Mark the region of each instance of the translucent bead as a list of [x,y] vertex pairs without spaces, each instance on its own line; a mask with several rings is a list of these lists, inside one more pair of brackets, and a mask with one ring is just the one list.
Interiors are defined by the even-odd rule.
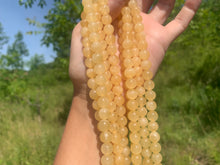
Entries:
[[88,3],[84,5],[83,8],[83,12],[88,13],[89,13],[93,12],[93,8],[92,4]]
[[140,142],[140,144],[141,144],[143,148],[147,148],[150,147],[151,143],[152,142],[148,139],[150,138],[145,138],[147,137],[143,138],[142,138]]
[[111,123],[110,126],[109,131],[113,133],[117,133],[119,130],[119,125],[116,123]]
[[132,19],[131,15],[127,14],[126,14],[122,16],[122,20],[124,23],[129,22],[133,21],[132,20]]
[[116,143],[113,147],[113,152],[117,155],[121,154],[123,151],[123,147],[117,144]]
[[124,164],[122,165],[130,165],[131,164],[131,160],[129,156],[126,156],[124,159]]
[[99,41],[100,40],[100,36],[99,33],[93,32],[89,34],[89,40],[92,42]]
[[124,67],[129,68],[131,68],[133,65],[133,61],[129,58],[125,58],[127,59],[124,59],[123,63]]
[[128,4],[129,7],[133,9],[133,8],[137,7],[137,4],[135,0],[130,0]]
[[115,65],[119,64],[119,58],[117,56],[113,55],[114,56],[110,56],[108,60],[111,65]]
[[98,18],[96,17],[94,13],[88,13],[86,16],[86,20],[90,23],[99,21],[98,20]]
[[142,77],[143,75],[144,80],[151,80],[153,76],[153,73],[150,71],[144,71]]
[[[138,96],[140,96],[140,97],[144,95],[145,93],[145,88],[141,86],[138,86],[136,89],[137,93],[138,91]],[[145,94],[145,96],[146,96],[146,95]]]
[[136,67],[140,65],[141,61],[139,57],[133,57],[132,60],[135,67],[136,65]]
[[121,83],[121,77],[118,75],[114,75],[111,77],[111,81],[113,85],[120,85]]
[[89,31],[87,27],[82,27],[81,30],[81,36],[84,37],[88,37]]
[[83,47],[83,53],[84,57],[89,58],[91,57],[91,51],[89,47],[85,47],[84,49]]
[[125,23],[124,25],[123,23],[122,30],[126,32],[130,32],[131,31],[133,27],[131,23]]
[[140,32],[144,30],[144,25],[141,23],[136,23],[134,27],[134,28],[136,32]]
[[[107,131],[109,128],[110,124],[108,120],[103,120],[99,121],[99,122],[97,126],[98,130],[102,132]],[[100,112],[99,115],[100,117]]]
[[123,91],[123,90],[122,86],[116,85],[118,86],[114,86],[112,90],[113,90],[114,94],[118,96],[121,95],[122,95]]
[[126,137],[122,137],[121,140],[120,145],[123,146],[127,146],[128,144],[128,138]]
[[138,132],[140,130],[140,126],[138,122],[130,122],[128,125],[130,131],[133,132]]
[[98,121],[102,120],[101,119],[99,116],[99,114],[97,110],[95,113],[95,119]]
[[105,24],[103,31],[104,29],[105,34],[108,35],[114,34],[113,33],[114,31],[114,27],[110,24],[106,25]]
[[108,109],[107,108],[103,108],[99,110],[99,116],[102,120],[106,120],[109,116],[109,112],[110,113]]
[[96,64],[99,64],[103,62],[103,58],[101,54],[100,53],[96,53],[92,55],[92,62]]
[[152,154],[152,161],[155,163],[160,163],[162,160],[162,155],[159,153],[154,153],[156,154]]
[[138,48],[141,50],[146,50],[148,45],[146,41],[144,40],[142,40],[138,42]]
[[[114,133],[112,136],[112,143],[117,144],[119,144],[120,143],[121,137],[119,133]],[[114,151],[115,153],[115,148]]]
[[131,79],[126,80],[125,84],[128,89],[134,89],[135,88],[137,84],[136,80],[131,78]]
[[109,111],[111,112],[115,111],[116,107],[116,104],[115,103],[111,101],[110,103],[109,101]]
[[110,72],[107,70],[110,68],[110,64],[105,58],[105,62],[104,60],[103,63],[105,67],[106,72]]
[[108,131],[104,131],[106,132],[102,132],[100,135],[100,138],[101,142],[106,143],[107,143],[111,142],[112,138],[112,134]]
[[143,77],[136,77],[137,86],[142,86],[144,84],[144,80]]
[[126,7],[123,7],[121,11],[122,15],[125,15],[130,13],[131,12],[129,7],[125,6]]
[[114,101],[118,106],[120,106],[124,104],[125,100],[123,96],[115,96]]
[[104,97],[100,97],[97,101],[99,107],[102,108],[107,108],[109,106],[109,102],[108,98]]
[[151,132],[149,136],[150,140],[154,143],[157,143],[160,139],[160,135],[155,131],[153,132]]
[[137,35],[135,36],[138,41],[142,40],[146,40],[146,36],[144,32],[143,31],[135,34]]
[[139,123],[142,128],[143,128],[147,126],[148,122],[147,118],[143,117],[141,117],[141,119],[140,117],[138,121]]
[[116,108],[116,112],[118,116],[122,116],[125,115],[126,111],[125,107],[123,106],[119,106]]
[[110,24],[112,21],[112,19],[110,15],[103,15],[102,18],[102,23],[105,25]]
[[94,66],[94,72],[97,74],[103,74],[105,71],[105,65],[103,64],[98,64]]
[[139,133],[135,132],[134,133],[130,133],[129,136],[131,142],[135,144],[138,144],[140,141],[140,137]]
[[150,101],[154,100],[156,97],[156,93],[154,91],[150,90],[145,93],[145,98]]
[[123,147],[122,155],[123,154],[125,156],[129,156],[130,154],[130,148],[127,146]]
[[99,85],[105,85],[106,81],[106,79],[104,75],[97,75],[95,79],[96,83]]
[[105,15],[109,14],[110,10],[108,5],[101,5],[103,6],[99,8],[100,13],[104,15]]
[[[108,91],[107,96],[109,96],[114,95],[112,91],[111,92],[112,86],[112,85],[110,81],[106,81],[105,85],[107,90]],[[108,78],[109,75],[105,75],[107,74],[104,75],[106,80],[110,78],[111,77]],[[111,100],[114,98],[112,97],[113,98],[109,100]],[[108,98],[109,98],[110,97],[108,97]]]
[[97,86],[95,81],[96,80],[92,78],[88,80],[87,84],[90,89],[95,89]]
[[107,52],[111,55],[115,55],[117,51],[117,48],[115,44],[112,44],[107,47]]
[[159,153],[161,150],[161,145],[158,143],[155,143],[151,144],[150,150],[154,153]]
[[147,113],[147,109],[144,107],[140,107],[139,109],[138,107],[137,113],[139,116],[144,117]]
[[[110,101],[112,101],[114,98],[114,93],[113,92],[108,90],[107,97],[109,100]],[[112,85],[111,82],[110,85]],[[106,86],[107,88],[107,85]]]
[[133,44],[132,40],[128,39],[125,39],[122,44],[122,46],[124,49],[128,49],[132,47],[133,45]]
[[108,0],[97,0],[97,3],[101,5],[103,5],[108,4]]
[[145,97],[138,97],[137,100],[139,106],[142,107],[146,104],[146,100]]
[[133,19],[134,23],[138,23],[142,22],[142,16],[138,14],[137,14],[133,16]]
[[116,155],[115,158],[115,165],[124,165],[124,156],[122,155]]
[[149,56],[150,56],[149,52],[145,49],[143,51],[142,49],[139,53],[139,57],[143,60],[148,60]]
[[135,15],[140,15],[140,10],[138,6],[134,7],[132,9],[132,14]]
[[154,131],[158,130],[159,126],[157,122],[149,122],[148,127],[148,128],[150,131]]
[[145,60],[141,62],[141,66],[143,70],[149,70],[151,66],[151,62],[149,60]]
[[151,121],[156,121],[158,119],[158,115],[156,111],[151,111],[147,114],[147,118]]
[[137,121],[139,117],[136,111],[132,111],[128,112],[128,119],[131,121],[136,122]]
[[132,100],[137,98],[138,92],[137,94],[136,90],[132,89],[129,89],[126,94],[126,95],[128,99],[132,99]]
[[146,138],[149,134],[149,132],[147,128],[141,128],[140,132],[139,132],[141,137],[144,138]]
[[96,89],[97,95],[100,96],[106,96],[107,94],[107,90],[105,86],[98,86]]
[[151,80],[147,80],[149,81],[145,81],[144,84],[144,88],[148,90],[152,90],[155,86],[154,82]]
[[86,74],[88,78],[94,78],[96,75],[93,69],[91,68],[90,68],[86,70]]
[[127,118],[124,116],[120,116],[117,121],[120,126],[125,126],[127,123]]
[[81,20],[80,23],[82,27],[87,27],[88,26],[88,22],[85,20]]
[[134,154],[140,154],[142,150],[142,148],[140,144],[131,144],[131,152]]
[[143,159],[143,165],[154,165],[150,158],[147,157]]
[[112,65],[110,68],[110,70],[111,74],[116,75],[118,75],[120,72],[120,68],[117,66],[116,65]]
[[87,58],[86,60],[85,58],[85,63],[86,67],[91,68],[93,68],[94,64],[95,63],[93,63],[91,58]]
[[122,52],[122,56],[125,58],[131,58],[133,55],[131,50],[130,49],[126,49]]
[[156,109],[157,105],[156,102],[152,101],[148,101],[146,104],[147,109],[151,111]]
[[136,66],[135,68],[136,76],[140,76],[142,73],[143,72],[141,67],[140,66]]
[[89,94],[90,98],[94,100],[98,98],[98,96],[96,90],[92,89],[93,90],[90,90]]
[[123,137],[127,136],[128,132],[128,131],[127,127],[121,127],[119,130],[121,136]]
[[107,43],[108,44],[114,44],[116,40],[114,35],[107,35],[105,39],[105,40]]
[[[103,74],[106,80],[110,83],[110,81],[107,80],[110,80],[111,77],[111,73],[109,71],[105,71],[105,73]],[[110,85],[108,84],[106,85],[106,88],[109,89],[107,86],[107,85]],[[107,82],[106,82],[107,83]],[[112,86],[111,87],[112,87]],[[109,91],[109,90],[108,91]]]
[[106,155],[108,155],[112,153],[113,151],[113,147],[111,143],[106,143],[102,144],[101,148],[101,152]]
[[124,75],[126,78],[133,78],[135,75],[135,69],[133,68],[127,68],[126,70],[125,68]]
[[126,105],[126,106],[128,109],[133,111],[137,109],[138,107],[138,102],[135,100],[129,100]]
[[93,101],[92,106],[94,110],[99,110],[100,106],[99,108],[97,101]]
[[103,155],[101,159],[101,164],[104,165],[114,165],[114,160],[113,155]]
[[100,52],[102,50],[102,46],[101,42],[96,42],[98,41],[94,42],[91,44],[91,50],[94,52]]
[[150,157],[152,153],[149,148],[143,148],[142,152],[142,156],[146,158],[150,158]]
[[108,118],[108,119],[111,123],[116,122],[117,118],[117,115],[114,113],[110,113],[109,117]]
[[136,155],[132,154],[131,159],[132,163],[135,165],[141,165],[142,163],[142,157],[139,153],[139,155]]

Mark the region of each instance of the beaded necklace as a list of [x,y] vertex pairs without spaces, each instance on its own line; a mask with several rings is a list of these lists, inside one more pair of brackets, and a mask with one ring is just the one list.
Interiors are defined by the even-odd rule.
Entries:
[[[161,147],[158,142],[160,138],[159,134],[157,133],[158,125],[156,121],[158,119],[158,115],[156,111],[156,104],[154,100],[156,96],[155,92],[153,91],[154,83],[152,80],[153,75],[150,70],[151,64],[149,60],[149,53],[147,50],[147,44],[144,32],[144,27],[138,6],[136,0],[130,0],[127,5],[122,8],[121,14],[117,19],[118,28],[114,29],[107,0],[83,0],[82,2],[84,9],[81,15],[81,32],[83,48],[83,52],[85,59],[85,64],[87,68],[86,72],[88,79],[87,85],[90,89],[89,96],[93,101],[92,106],[95,111],[95,117],[98,122],[97,127],[100,132],[101,150],[102,155],[101,160],[101,165],[161,165],[162,157],[160,153]],[[114,32],[118,35],[117,42]]]

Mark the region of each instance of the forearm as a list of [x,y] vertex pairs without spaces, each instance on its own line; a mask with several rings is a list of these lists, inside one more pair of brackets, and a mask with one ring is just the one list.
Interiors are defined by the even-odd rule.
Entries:
[[73,99],[71,108],[63,135],[57,154],[53,165],[89,165],[87,164],[94,165],[98,165],[99,163],[99,157],[100,159],[99,153],[97,135],[96,131],[94,127],[95,123],[93,112],[89,107],[88,101],[79,96],[75,96]]

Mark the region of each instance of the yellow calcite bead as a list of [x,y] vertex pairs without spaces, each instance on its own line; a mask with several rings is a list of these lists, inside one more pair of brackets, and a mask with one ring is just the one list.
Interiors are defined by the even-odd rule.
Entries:
[[146,99],[143,97],[138,97],[137,100],[139,106],[142,107],[146,104]]
[[146,80],[151,80],[153,77],[153,73],[150,71],[144,71],[142,75],[145,81]]
[[123,106],[117,106],[116,111],[116,112],[118,116],[122,116],[125,115],[126,111],[125,107]]
[[139,118],[138,121],[139,125],[143,128],[147,126],[148,125],[148,121],[147,118],[143,117]]
[[125,68],[124,75],[126,78],[133,78],[135,75],[135,69],[133,68],[127,68],[126,70]]
[[133,55],[131,50],[129,49],[125,49],[122,53],[123,58],[131,58]]
[[130,165],[131,164],[131,160],[129,156],[126,156],[124,159],[124,165]]
[[135,67],[136,65],[136,67],[140,65],[141,61],[140,58],[135,56],[135,57],[132,58],[132,60],[134,64]]
[[144,40],[142,40],[138,42],[138,48],[141,50],[146,50],[146,49],[148,45],[146,41]]
[[122,155],[116,155],[115,158],[115,165],[124,165],[124,156]]
[[129,7],[125,6],[124,6],[121,11],[121,14],[124,15],[129,14],[131,11]]
[[145,88],[141,86],[138,86],[136,89],[137,93],[138,91],[138,96],[141,97],[145,94]]
[[[89,34],[89,38],[90,42],[93,42],[100,41],[100,37],[99,33],[94,32]],[[87,30],[88,30],[88,29],[87,28]]]
[[[116,144],[120,144],[121,139],[121,135],[118,133],[114,133],[112,136],[112,143]],[[115,152],[115,149],[114,150]]]
[[145,93],[145,98],[150,101],[154,100],[156,97],[156,93],[154,91],[150,90]]
[[127,123],[127,118],[125,116],[121,116],[117,118],[119,119],[117,121],[120,126],[125,126]]
[[112,153],[113,151],[113,145],[110,143],[106,143],[102,144],[101,148],[101,152],[104,154],[108,155]]
[[108,69],[110,68],[110,64],[109,61],[106,60],[108,58],[104,59],[102,59],[106,61],[103,61],[104,67],[105,65],[105,70],[107,71],[104,71],[110,73],[110,71]]
[[111,65],[115,65],[119,64],[119,58],[117,56],[113,55],[114,56],[110,56],[108,60]]
[[130,32],[131,31],[133,27],[131,23],[125,23],[124,25],[123,23],[122,30],[126,32]]
[[117,66],[116,65],[112,65],[110,68],[110,70],[111,74],[116,75],[118,75],[120,72],[120,68]]
[[120,143],[121,146],[127,146],[129,142],[128,143],[128,138],[126,137],[122,137]]
[[158,119],[158,115],[156,111],[151,111],[147,114],[147,118],[151,121],[156,121]]
[[108,108],[109,104],[108,98],[106,97],[99,97],[99,99],[97,101],[99,107],[102,108]]
[[142,156],[146,158],[150,158],[150,157],[152,154],[151,150],[148,148],[143,148],[142,151]]
[[138,155],[133,154],[132,153],[131,160],[133,164],[134,165],[141,165],[142,163],[142,157],[139,153]]
[[133,111],[137,109],[138,107],[138,102],[135,100],[129,100],[126,104],[126,106],[129,110]]
[[133,132],[138,132],[140,129],[140,124],[137,122],[130,122],[128,125],[130,131]]
[[133,45],[133,44],[132,40],[128,39],[125,39],[122,44],[122,46],[124,49],[128,49],[132,47]]
[[97,99],[98,99],[97,91],[95,89],[91,89],[93,90],[90,90],[89,94],[90,98],[94,100]]
[[107,94],[107,90],[105,86],[98,86],[96,89],[97,95],[100,96],[106,96]]
[[107,143],[111,142],[112,138],[112,134],[108,131],[104,131],[106,132],[102,132],[100,135],[100,138],[101,142],[106,143]]
[[102,19],[102,23],[105,25],[110,24],[112,21],[112,19],[110,15],[103,15],[101,21]]
[[102,42],[101,42],[95,41],[97,42],[93,42],[91,45],[91,50],[94,52],[99,52],[103,50],[103,47]]
[[91,58],[87,58],[86,60],[85,58],[85,63],[86,67],[91,68],[93,68],[94,64]]
[[118,123],[111,123],[109,129],[110,132],[113,133],[117,133],[119,131],[119,127]]
[[149,132],[147,128],[141,128],[139,132],[141,137],[144,138],[146,138],[149,134]]
[[88,47],[84,47],[83,49],[83,53],[84,57],[89,58],[92,56],[91,49]]
[[116,40],[114,35],[107,35],[105,39],[106,43],[109,44],[113,44],[117,41]]
[[140,144],[141,144],[143,148],[148,148],[149,146],[150,148],[151,142],[149,138],[145,137],[146,138],[142,138],[140,142]]
[[154,153],[159,153],[161,150],[161,145],[158,143],[153,143],[152,145],[151,143],[150,150]]
[[112,123],[116,122],[117,118],[117,117],[116,113],[110,113],[110,116],[109,114],[108,120]]
[[134,29],[136,32],[140,32],[144,30],[144,25],[141,23],[136,23],[134,27]]
[[117,48],[115,44],[110,44],[107,48],[107,52],[111,55],[115,55],[117,51]]
[[[107,90],[108,91],[107,96],[110,100],[113,100],[114,96],[114,93],[110,90],[112,89],[112,85],[110,81],[105,81],[107,82],[103,85],[105,85]],[[105,74],[105,78],[106,80],[110,78],[107,77],[110,76]]]
[[137,94],[136,90],[133,89],[129,89],[126,94],[126,96],[128,99],[132,99],[133,100],[137,98],[138,92]]
[[108,109],[107,108],[103,108],[99,110],[99,117],[103,120],[109,119],[108,118],[110,113]]
[[[102,131],[103,132],[108,130],[110,125],[109,121],[107,120],[101,120],[100,122],[99,120],[97,127],[99,130],[100,131]],[[100,112],[99,115],[100,117]]]
[[81,36],[84,37],[88,37],[89,33],[89,31],[87,27],[82,27],[81,30]]
[[126,14],[122,16],[122,21],[126,23],[127,22],[131,22],[132,20],[132,19],[131,15],[127,14]]
[[114,145],[113,148],[113,152],[117,155],[122,153],[123,151],[123,147],[117,144],[120,144],[118,143]]
[[142,117],[146,116],[147,112],[147,109],[145,107],[141,107],[137,109],[137,114]]
[[154,143],[156,143],[160,140],[160,136],[156,131],[152,131],[154,132],[151,132],[149,136],[150,140]]
[[88,80],[87,84],[90,89],[95,89],[97,86],[95,81],[96,80],[92,78]]
[[140,41],[141,40],[145,40],[146,38],[146,36],[144,32],[142,31],[143,32],[136,33],[135,36],[136,40]]
[[92,78],[94,78],[96,75],[94,71],[94,69],[90,68],[86,70],[86,73],[87,77]]
[[129,134],[129,138],[132,143],[137,144],[140,142],[140,134],[136,132],[133,132]]
[[140,144],[131,144],[131,152],[134,154],[140,154],[142,150],[142,148]]
[[133,62],[132,59],[128,58],[124,59],[123,63],[124,67],[129,68],[131,68],[133,66]]
[[157,107],[157,105],[155,101],[148,101],[146,104],[147,109],[151,111],[156,109]]
[[103,62],[103,57],[100,53],[96,53],[92,55],[92,62],[96,64],[99,64]]
[[104,155],[103,157],[102,155],[101,161],[102,165],[114,165],[114,160],[113,155]]
[[[109,81],[111,77],[111,72],[110,71],[105,71],[103,75],[104,75],[105,78],[109,83],[112,83]],[[108,86],[109,84],[107,84],[107,81],[105,85],[106,85],[107,90],[110,91],[108,90],[109,88],[108,87],[112,88],[112,84],[111,84],[111,86]],[[105,64],[104,64],[105,65]],[[108,86],[108,87],[107,87]]]
[[148,128],[150,131],[154,131],[158,130],[159,126],[157,122],[153,121],[154,122],[149,122],[148,127]]
[[129,156],[130,154],[130,148],[127,146],[123,147],[122,155],[123,154],[125,156]]
[[114,34],[113,33],[114,31],[114,27],[110,24],[106,25],[105,24],[103,31],[104,29],[105,34],[108,35]]
[[99,116],[99,112],[97,110],[95,113],[95,119],[98,121],[102,120],[101,119]]
[[154,164],[153,163],[150,158],[147,157],[143,159],[143,165],[156,165]]
[[103,6],[99,8],[100,13],[104,15],[105,15],[109,14],[110,10],[108,5],[101,5]]
[[105,65],[103,64],[96,64],[94,67],[94,72],[97,74],[103,74],[105,71]]
[[126,88],[130,89],[134,89],[135,88],[137,84],[136,79],[131,79],[133,78],[126,80],[125,84]]
[[156,154],[152,154],[152,160],[156,165],[156,163],[160,163],[162,160],[162,155],[159,153],[154,153]]
[[138,120],[139,116],[136,111],[132,111],[128,112],[128,115],[127,116],[130,121],[136,122]]
[[128,128],[124,126],[125,127],[121,127],[119,130],[121,136],[123,137],[127,136],[128,132]]
[[123,93],[123,89],[122,86],[118,85],[117,85],[115,86],[114,86],[112,90],[114,93],[114,94],[118,96],[122,94]]
[[137,14],[133,16],[133,21],[135,24],[138,23],[142,22],[142,16]]
[[141,62],[141,66],[143,70],[149,70],[151,66],[151,62],[149,60],[145,60]]
[[142,86],[144,82],[144,81],[143,77],[136,77],[137,86]]
[[113,75],[111,78],[111,80],[112,84],[117,86],[121,84],[121,77],[118,75]]
[[124,104],[125,100],[123,96],[115,96],[114,101],[116,104],[116,105],[120,106]]
[[148,90],[152,90],[155,86],[154,82],[151,80],[147,80],[149,81],[145,81],[144,84],[144,88]]
[[92,104],[93,109],[95,110],[99,110],[100,108],[98,105],[97,101],[94,100]]
[[96,83],[99,85],[105,85],[106,81],[107,81],[104,75],[97,75],[95,78]]
[[148,52],[145,48],[143,51],[142,49],[139,53],[139,57],[143,60],[148,60],[149,56],[150,56],[149,51]]
[[[136,77],[141,76],[143,71],[141,67],[139,66],[137,66],[135,67]],[[139,65],[139,64],[138,63],[138,65]]]

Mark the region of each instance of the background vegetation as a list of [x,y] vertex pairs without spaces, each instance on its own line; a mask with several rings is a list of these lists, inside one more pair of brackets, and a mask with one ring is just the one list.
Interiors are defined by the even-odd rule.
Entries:
[[[45,65],[43,55],[35,54],[27,64],[23,62],[23,57],[29,55],[26,45],[23,40],[23,35],[20,31],[16,35],[13,44],[9,46],[6,54],[1,53],[2,46],[8,42],[8,37],[0,23],[0,165],[47,165],[52,164],[62,133],[71,102],[73,89],[68,77],[67,69],[68,65],[69,47],[71,32],[73,28],[79,20],[81,8],[80,0],[54,0],[54,6],[45,17],[48,22],[39,26],[45,31],[42,43],[48,46],[51,44],[57,53],[57,58],[51,63]],[[163,164],[170,165],[220,165],[220,91],[220,1],[216,0],[204,0],[196,16],[185,33],[172,44],[167,53],[164,61],[155,79],[157,96],[161,141],[163,148],[162,153],[164,157]],[[46,4],[44,0],[19,0],[20,5],[27,8],[32,6],[33,3],[37,3],[41,8]],[[170,18],[171,20],[182,5],[184,1],[178,0],[175,9]],[[35,25],[40,25],[36,21],[28,19],[29,23]],[[27,65],[30,69],[26,72],[23,67]]]

